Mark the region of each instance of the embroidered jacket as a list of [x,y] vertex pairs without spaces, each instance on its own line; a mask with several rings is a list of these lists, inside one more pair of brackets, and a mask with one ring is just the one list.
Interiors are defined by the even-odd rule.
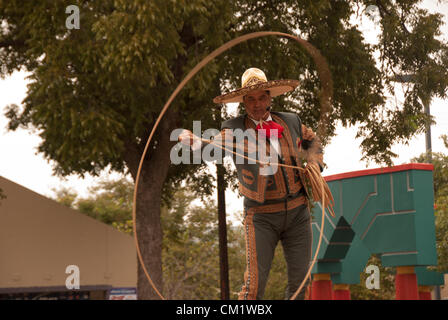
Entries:
[[[245,206],[249,203],[254,205],[258,204],[276,202],[288,198],[292,198],[301,193],[307,194],[302,185],[302,173],[296,169],[285,167],[278,167],[273,175],[260,174],[261,165],[237,156],[233,158],[237,171],[239,182],[239,191],[245,198]],[[313,131],[302,124],[297,114],[285,112],[270,112],[273,120],[284,127],[282,137],[278,139],[279,145],[279,152],[278,163],[294,166],[303,166],[303,158],[308,162],[314,161],[318,163],[322,172],[324,164],[321,144]],[[221,128],[221,132],[228,146],[231,141],[237,152],[253,159],[258,155],[255,145],[258,145],[258,136],[255,131],[256,125],[246,114],[223,122]],[[247,138],[244,144],[236,142],[234,138],[227,129],[247,131]],[[264,143],[268,155],[272,154],[270,144]]]

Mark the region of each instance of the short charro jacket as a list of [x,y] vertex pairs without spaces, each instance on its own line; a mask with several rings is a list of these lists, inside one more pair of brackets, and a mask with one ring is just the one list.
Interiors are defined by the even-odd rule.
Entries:
[[[303,176],[298,169],[283,167],[278,167],[275,174],[269,175],[260,174],[260,164],[247,161],[243,163],[235,161],[235,156],[233,159],[236,167],[239,181],[239,191],[246,198],[245,203],[251,203],[256,204],[269,203],[295,197],[301,193],[306,193],[302,185]],[[271,112],[272,119],[276,122],[284,127],[282,138],[278,139],[280,151],[278,158],[278,163],[294,166],[298,166],[303,167],[303,160],[308,161],[316,161],[323,170],[323,158],[322,149],[317,138],[312,130],[303,125],[297,114],[285,112]],[[252,141],[257,143],[259,138],[255,131],[255,124],[246,114],[223,122],[221,128],[223,133],[226,129],[239,130],[250,132],[249,135],[253,134]],[[237,147],[236,151],[240,153],[244,152],[245,155],[254,157],[258,154],[253,152],[246,142],[244,150]],[[266,143],[267,154],[270,155],[270,145]],[[311,153],[306,150],[314,150]]]

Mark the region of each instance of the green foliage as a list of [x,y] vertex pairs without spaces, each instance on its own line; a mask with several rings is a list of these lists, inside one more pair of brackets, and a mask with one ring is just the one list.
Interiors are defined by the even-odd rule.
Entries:
[[235,226],[229,226],[227,230],[228,238],[228,249],[229,271],[229,283],[230,299],[234,300],[238,300],[238,295],[241,289],[244,282],[244,273],[246,269],[245,246],[245,234],[244,229],[242,223]]
[[422,163],[426,163],[430,161],[434,168],[433,172],[434,190],[434,197],[436,201],[438,197],[442,195],[447,193],[448,179],[448,156],[442,153],[432,153],[429,161],[428,156],[425,152],[418,157],[411,159],[412,162]]
[[72,190],[64,188],[60,190],[52,190],[56,193],[55,200],[64,205],[76,209],[85,214],[100,221],[113,226],[121,231],[128,233],[132,233],[132,211],[133,189],[134,184],[124,177],[117,180],[102,180],[92,187],[88,189],[91,195],[86,198],[81,198]]
[[124,177],[116,181],[101,181],[95,186],[89,189],[89,192],[95,195],[84,199],[78,199],[77,204],[78,210],[105,223],[110,224],[113,222],[124,223],[131,220],[133,191],[133,183]]
[[442,273],[446,273],[448,269],[448,190],[446,185],[442,193],[438,196],[435,204],[436,208],[435,213],[436,234],[436,238],[438,257],[438,262],[437,271]]
[[162,208],[162,220],[164,233],[163,252],[164,294],[169,299],[219,299],[219,257],[217,224],[216,207],[213,202],[205,203],[204,207],[190,205],[192,197],[181,191],[176,194],[172,209]]
[[[437,271],[444,273],[448,270],[448,155],[441,153],[432,153],[431,162],[434,167],[433,173],[434,185],[434,196],[435,202],[434,207],[436,234],[436,242],[438,257]],[[428,154],[421,154],[419,157],[412,159],[413,162],[428,162]],[[448,140],[445,134],[442,138],[447,148],[448,148]]]
[[[264,294],[263,299],[272,300],[281,300],[285,299],[285,292],[287,284],[287,271],[286,260],[285,262],[283,247],[279,244],[276,249],[272,263],[271,269]],[[306,291],[306,288],[302,289]]]
[[[378,44],[373,47],[380,55],[382,78],[384,85],[390,92],[394,92],[393,88],[396,75],[411,75],[412,82],[404,83],[405,101],[402,108],[396,107],[390,110],[380,110],[375,115],[371,114],[366,122],[366,126],[361,128],[359,135],[363,136],[367,129],[371,132],[370,136],[362,142],[361,146],[367,158],[379,152],[378,145],[391,145],[388,136],[394,137],[394,141],[406,142],[409,135],[423,132],[425,123],[430,119],[422,112],[425,104],[429,104],[433,96],[444,98],[447,96],[447,88],[448,82],[446,65],[448,61],[448,48],[446,43],[439,41],[438,37],[441,33],[440,29],[443,22],[441,13],[431,14],[417,6],[421,1],[375,1],[379,9],[381,17],[380,23],[381,31]],[[387,162],[387,153],[375,158],[382,158]],[[361,2],[368,6],[372,1],[365,0]]]
[[383,267],[381,264],[381,259],[376,255],[372,255],[367,262],[366,267],[370,265],[374,265],[379,267],[380,277],[380,289],[367,289],[366,284],[366,279],[371,275],[363,271],[360,275],[360,283],[355,285],[350,285],[351,299],[354,300],[395,300],[395,272],[394,268],[388,267]]
[[67,207],[77,209],[76,202],[78,195],[73,189],[67,188],[63,187],[65,188],[59,189],[53,188],[52,190],[55,194],[54,200]]

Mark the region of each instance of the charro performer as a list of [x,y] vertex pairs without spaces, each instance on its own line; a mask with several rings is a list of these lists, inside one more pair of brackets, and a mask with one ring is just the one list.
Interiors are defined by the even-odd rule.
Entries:
[[[234,156],[234,160],[238,175],[240,192],[244,197],[244,221],[246,244],[246,271],[244,277],[244,284],[239,294],[239,299],[262,299],[277,244],[281,241],[287,265],[288,284],[285,298],[290,299],[305,278],[311,259],[312,233],[307,191],[304,185],[305,176],[300,170],[285,166],[266,165],[262,163],[236,161]],[[254,139],[258,147],[260,143],[267,151],[267,155],[274,156],[276,161],[270,161],[291,166],[314,166],[320,173],[324,168],[322,148],[319,139],[312,130],[303,125],[297,114],[288,112],[271,112],[272,97],[294,90],[300,82],[296,80],[276,80],[268,81],[263,71],[256,68],[249,68],[242,76],[242,88],[214,98],[214,103],[244,102],[246,114],[223,122],[221,129],[222,141],[235,141],[231,135],[238,129],[255,132]],[[201,138],[194,136],[191,131],[184,130],[178,140],[195,148],[204,142]],[[306,290],[302,290],[296,299],[304,299]],[[246,144],[241,151],[248,155],[250,147]],[[215,137],[214,141],[220,141]]]

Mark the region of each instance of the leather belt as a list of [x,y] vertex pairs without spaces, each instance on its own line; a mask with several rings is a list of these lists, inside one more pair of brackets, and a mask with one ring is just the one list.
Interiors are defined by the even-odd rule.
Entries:
[[306,197],[302,195],[299,196],[291,200],[285,200],[285,201],[273,204],[257,206],[255,207],[250,207],[247,209],[248,213],[274,213],[283,211],[287,210],[291,210],[296,208],[306,203]]

